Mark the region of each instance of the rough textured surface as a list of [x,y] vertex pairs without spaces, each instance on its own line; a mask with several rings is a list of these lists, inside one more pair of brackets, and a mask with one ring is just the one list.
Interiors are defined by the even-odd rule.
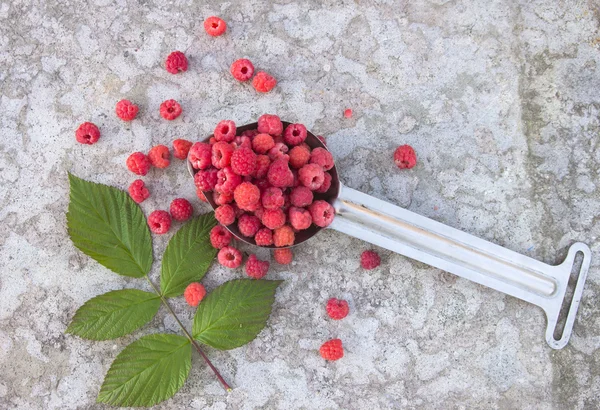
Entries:
[[[68,197],[67,169],[79,176],[125,188],[135,177],[124,168],[128,153],[181,138],[195,139],[207,135],[225,117],[241,124],[255,120],[262,112],[276,113],[326,136],[345,184],[551,264],[559,263],[574,240],[589,243],[596,255],[600,250],[600,186],[600,7],[596,1],[443,1],[267,2],[237,0],[206,7],[191,1],[96,0],[88,2],[19,0],[0,3],[0,195],[3,232],[0,241],[0,408],[45,409],[102,408],[93,403],[104,375],[116,353],[141,334],[155,331],[178,332],[175,322],[163,312],[141,332],[112,342],[91,342],[62,334],[78,306],[94,295],[124,287],[148,288],[145,283],[116,276],[76,250],[66,236],[65,219]],[[366,273],[359,266],[359,255],[369,244],[329,231],[297,250],[294,264],[273,269],[268,277],[284,279],[268,328],[251,345],[228,352],[209,351],[209,355],[236,389],[227,395],[196,355],[191,376],[181,391],[160,408],[235,409],[276,408],[292,409],[453,408],[591,409],[600,406],[600,259],[594,259],[570,346],[553,352],[544,341],[545,317],[540,309],[382,249],[382,266]],[[145,212],[166,208],[174,197],[187,197],[202,211],[182,162],[176,159],[167,170],[152,170],[144,179],[153,195],[141,205]],[[280,83],[272,93],[260,96],[247,84],[240,84],[227,73],[233,59],[249,57],[258,69],[274,74]],[[400,172],[391,161],[394,147],[406,143],[415,147],[420,162],[414,170]],[[347,350],[343,360],[326,364],[316,352],[323,340],[340,336]],[[95,146],[77,145],[73,132],[82,121],[94,121],[103,135]],[[349,300],[350,317],[336,323],[326,318],[324,303],[332,296]],[[179,48],[190,60],[188,72],[173,76],[163,69],[164,57]],[[114,114],[115,102],[125,97],[140,105],[139,119],[123,124]],[[210,39],[203,31],[202,18],[217,13],[229,23],[227,35]],[[159,118],[158,105],[169,97],[180,101],[184,111],[180,118],[170,123]],[[243,275],[213,266],[204,282],[209,290],[227,279]],[[189,326],[193,312],[180,297],[174,305]],[[155,239],[155,255],[161,255],[169,235]],[[352,119],[343,118],[344,108],[355,110]]]

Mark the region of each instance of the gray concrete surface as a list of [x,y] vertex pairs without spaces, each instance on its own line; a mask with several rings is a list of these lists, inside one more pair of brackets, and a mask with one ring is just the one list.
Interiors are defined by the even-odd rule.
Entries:
[[[159,406],[165,409],[369,409],[410,408],[594,409],[600,406],[599,214],[600,124],[600,6],[594,0],[578,1],[321,1],[288,2],[231,1],[206,5],[191,1],[13,1],[0,4],[0,222],[0,409],[73,409],[104,408],[93,401],[115,354],[142,333],[178,331],[174,321],[162,311],[150,325],[130,337],[98,344],[62,334],[77,307],[96,294],[124,287],[145,287],[144,283],[116,276],[76,250],[66,236],[65,217],[68,200],[67,169],[84,178],[125,188],[133,178],[124,165],[127,154],[181,137],[196,139],[208,134],[220,118],[249,123],[265,112],[276,113],[327,137],[345,184],[551,264],[561,262],[568,245],[577,239],[590,244],[595,256],[570,346],[553,352],[544,342],[545,317],[540,309],[383,250],[381,267],[368,273],[359,268],[358,257],[368,244],[331,231],[298,250],[292,267],[271,269],[270,278],[284,278],[268,328],[251,345],[228,352],[209,351],[210,357],[236,389],[227,395],[197,356],[187,385],[172,399]],[[165,171],[153,171],[145,178],[153,195],[143,206],[145,212],[164,207],[177,195],[194,199],[193,188],[180,161]],[[263,96],[233,81],[227,72],[230,62],[244,56],[279,79],[277,90]],[[420,163],[411,171],[399,172],[390,159],[394,147],[407,142],[415,147]],[[351,316],[337,324],[325,318],[323,304],[332,295],[350,300]],[[347,351],[343,360],[326,364],[315,351],[329,337],[342,337]],[[190,70],[183,75],[171,76],[162,68],[165,55],[179,48],[190,57]],[[103,135],[98,145],[77,145],[73,131],[86,120],[99,124]],[[115,102],[126,96],[141,105],[140,118],[126,125],[113,115]],[[203,34],[202,19],[215,13],[226,19],[230,30],[216,40]],[[178,98],[184,109],[183,117],[169,124],[158,116],[158,104],[166,98]],[[242,274],[213,266],[204,282],[210,288]],[[193,312],[179,299],[174,306],[189,325]],[[155,240],[156,255],[160,256],[168,237]],[[355,109],[352,120],[341,116],[346,106]]]

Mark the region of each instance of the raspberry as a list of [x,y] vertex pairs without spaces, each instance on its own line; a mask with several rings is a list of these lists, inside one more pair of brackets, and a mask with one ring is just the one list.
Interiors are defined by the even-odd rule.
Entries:
[[353,110],[348,108],[348,109],[345,110],[343,115],[344,115],[345,118],[351,118],[353,114]]
[[273,253],[274,258],[277,263],[280,264],[286,265],[291,263],[293,259],[293,253],[291,249],[289,248],[286,248],[282,249],[275,249]]
[[294,169],[292,171],[294,179],[293,183],[291,187],[292,188],[294,188],[300,186],[300,183],[298,175],[298,170]]
[[287,144],[293,146],[299,145],[304,142],[307,136],[307,132],[306,127],[302,124],[291,124],[286,127],[284,134],[284,139]]
[[281,158],[274,161],[270,166],[267,176],[269,183],[275,187],[285,188],[293,185],[294,177],[292,172],[289,167],[287,159]]
[[319,188],[315,190],[315,192],[320,193],[324,193],[328,191],[331,186],[332,177],[330,173],[326,172],[324,174],[324,179],[323,183]]
[[318,164],[326,171],[330,170],[334,165],[334,161],[331,153],[327,150],[323,148],[319,147],[314,149],[311,153],[310,159],[310,163]]
[[232,238],[232,234],[226,229],[222,225],[217,225],[211,229],[209,236],[211,244],[214,248],[218,249],[222,249],[226,247],[230,244]]
[[291,167],[297,169],[301,168],[308,163],[311,157],[311,153],[309,149],[307,149],[303,146],[294,146],[289,152],[289,162]]
[[361,266],[365,269],[370,270],[375,268],[379,266],[381,261],[380,257],[375,251],[367,250],[369,251],[364,251],[361,255]]
[[165,63],[165,67],[168,72],[172,74],[176,74],[180,72],[184,72],[187,71],[188,65],[188,61],[186,57],[182,52],[178,51],[174,51],[167,56]]
[[209,35],[214,36],[219,36],[223,34],[226,30],[227,26],[225,21],[220,18],[215,16],[212,16],[207,18],[204,22],[204,26],[205,30]]
[[199,199],[204,202],[208,202],[204,194],[201,190],[197,188],[196,190],[196,194],[198,198]]
[[309,205],[313,202],[313,192],[305,186],[298,186],[291,191],[290,196],[290,201],[292,206],[299,207],[305,207]]
[[203,191],[211,191],[214,189],[217,182],[217,175],[218,171],[213,168],[205,170],[200,170],[195,174],[194,178],[194,182],[197,188]]
[[251,254],[248,259],[245,266],[245,270],[247,275],[255,279],[260,279],[264,277],[267,273],[269,268],[270,263],[267,261],[262,261],[258,259],[255,254]]
[[80,125],[76,131],[75,135],[78,142],[82,144],[91,145],[97,142],[100,137],[100,132],[97,126],[90,122],[85,122]]
[[316,164],[307,164],[299,170],[298,176],[300,183],[308,188],[313,191],[319,188],[323,184],[324,180],[324,173],[323,169],[320,165]]
[[261,195],[267,189],[271,187],[271,185],[268,181],[267,179],[256,180],[255,184],[259,189],[261,191]]
[[234,193],[234,199],[238,207],[243,210],[252,210],[259,203],[260,199],[260,191],[257,186],[249,182],[243,182],[235,188]]
[[180,221],[186,221],[192,216],[193,212],[193,208],[189,201],[183,198],[176,198],[171,202],[170,207],[170,213],[173,219]]
[[254,237],[257,232],[262,226],[260,221],[258,217],[247,214],[243,214],[238,220],[238,228],[243,236],[250,237]]
[[251,175],[254,171],[256,167],[256,155],[251,148],[244,147],[240,147],[232,153],[231,163],[231,167],[234,172],[239,175],[243,176],[247,176]]
[[124,99],[117,102],[115,110],[116,114],[121,120],[126,121],[132,121],[136,116],[139,110],[138,106],[134,104],[130,101],[126,99]]
[[222,194],[233,194],[236,187],[242,183],[242,178],[238,175],[234,173],[231,167],[226,167],[217,172],[217,183],[215,187],[215,191]]
[[256,135],[252,141],[252,146],[254,150],[257,154],[266,154],[270,149],[274,147],[275,143],[271,135],[264,133],[260,134]]
[[349,311],[349,307],[347,301],[343,300],[339,300],[335,298],[331,298],[327,303],[326,308],[327,313],[330,318],[336,320],[340,320],[344,318],[348,315]]
[[224,120],[219,122],[215,128],[213,135],[217,141],[221,141],[230,142],[234,141],[236,134],[236,126],[234,121],[228,120]]
[[170,228],[171,222],[171,218],[168,212],[163,210],[154,210],[148,217],[147,221],[150,229],[153,233],[158,234],[163,234],[167,232]]
[[[243,147],[248,148],[252,148],[251,138],[254,136],[242,135],[240,136],[236,136],[232,144],[233,145],[235,149]],[[247,131],[243,132],[246,133]]]
[[264,114],[258,118],[258,132],[262,133],[266,133],[275,136],[281,136],[283,131],[283,125],[280,119],[277,115]]
[[256,91],[263,93],[269,92],[276,86],[277,82],[275,78],[263,71],[259,71],[253,79],[252,84]]
[[180,105],[177,101],[171,99],[163,102],[160,106],[160,114],[164,119],[169,120],[174,120],[182,113],[182,109]]
[[403,169],[409,169],[415,166],[417,161],[416,154],[413,148],[409,145],[402,145],[397,148],[394,153],[394,161],[398,168]]
[[232,145],[224,141],[220,141],[212,145],[212,165],[220,169],[227,167],[230,163],[231,159],[234,149]]
[[241,137],[247,137],[251,139],[260,133],[257,129],[250,129],[252,130],[247,130],[242,132],[240,136]]
[[276,229],[281,227],[285,224],[286,220],[286,216],[284,212],[280,207],[276,209],[265,209],[261,218],[262,222],[267,228],[272,229]]
[[238,59],[231,64],[230,71],[234,78],[239,81],[242,82],[249,80],[253,76],[254,72],[254,67],[251,61],[247,59]]
[[228,204],[223,205],[219,206],[215,209],[215,217],[219,223],[225,226],[232,224],[236,218],[235,212],[232,206]]
[[220,250],[217,257],[220,264],[224,266],[229,268],[234,269],[240,266],[242,262],[242,255],[240,251],[235,248],[227,246]]
[[344,353],[341,339],[333,339],[326,342],[321,346],[319,351],[322,358],[330,361],[334,361],[339,359],[343,357]]
[[158,168],[165,168],[169,166],[170,162],[170,153],[168,147],[164,145],[159,145],[152,147],[148,154],[148,159],[152,165]]
[[229,193],[215,192],[213,194],[213,199],[217,205],[219,205],[230,204],[233,200],[233,192]]
[[312,218],[310,213],[307,209],[295,207],[290,207],[289,212],[289,220],[292,227],[297,230],[302,230],[306,229],[310,227],[312,223]]
[[288,211],[291,205],[290,196],[286,194],[284,196],[284,204],[282,208],[283,211],[286,212]]
[[267,228],[262,228],[257,231],[257,232],[254,237],[257,246],[269,246],[273,244],[273,234],[271,230]]
[[177,139],[173,141],[173,156],[179,159],[184,160],[187,158],[189,152],[192,145],[192,142],[189,141],[184,139]]
[[285,225],[280,228],[276,229],[273,234],[273,239],[275,247],[284,247],[293,245],[295,240],[295,235],[293,229],[289,225]]
[[127,159],[126,164],[128,169],[135,174],[143,176],[147,174],[149,170],[151,165],[150,161],[147,156],[140,152],[133,152]]
[[132,199],[137,203],[141,203],[150,196],[149,190],[145,187],[145,183],[141,179],[137,179],[129,186],[128,191]]
[[184,292],[184,297],[186,301],[189,305],[193,307],[197,307],[207,293],[203,285],[197,282],[194,282],[189,284],[186,288]]
[[188,157],[194,169],[206,169],[210,167],[212,163],[211,159],[212,155],[212,147],[210,144],[199,142],[195,142],[191,147],[189,151]]
[[289,156],[285,153],[287,153],[289,149],[287,145],[286,145],[282,142],[278,142],[276,143],[275,143],[274,147],[269,150],[268,155],[270,159],[270,160],[274,161],[281,158],[289,159]]
[[335,211],[333,207],[327,202],[323,200],[317,200],[311,204],[308,208],[311,214],[313,222],[320,227],[326,227],[330,225],[333,220],[335,216]]
[[266,177],[271,163],[271,161],[267,155],[258,155],[256,159],[256,167],[253,176],[258,179],[262,179]]
[[323,145],[327,146],[327,145],[326,141],[324,137],[320,135],[317,136],[317,137],[323,144]]
[[276,187],[269,187],[263,192],[261,196],[261,200],[262,204],[265,209],[277,209],[282,207],[284,203],[284,198],[283,193],[281,189]]

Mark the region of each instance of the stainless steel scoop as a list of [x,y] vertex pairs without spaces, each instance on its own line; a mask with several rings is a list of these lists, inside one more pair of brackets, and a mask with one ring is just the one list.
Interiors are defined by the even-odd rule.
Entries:
[[[575,243],[570,247],[566,259],[559,265],[551,266],[433,220],[344,186],[340,182],[335,165],[331,170],[332,184],[327,193],[314,195],[316,199],[324,199],[331,203],[336,211],[336,216],[330,228],[409,257],[541,307],[547,315],[546,341],[553,349],[561,349],[568,343],[583,290],[591,258],[591,252],[588,246],[582,243]],[[570,305],[563,307],[569,281],[577,253],[581,253],[583,257]],[[309,239],[322,229],[314,226],[297,234],[295,246]],[[568,310],[562,333],[558,340],[554,336],[561,309]],[[254,240],[241,235],[234,223],[226,228],[242,241],[256,246]],[[313,148],[325,146],[309,131],[306,143]],[[237,128],[239,133],[256,128],[257,122]],[[209,192],[204,192],[212,208],[217,207]],[[192,177],[195,171],[188,161],[188,168]]]

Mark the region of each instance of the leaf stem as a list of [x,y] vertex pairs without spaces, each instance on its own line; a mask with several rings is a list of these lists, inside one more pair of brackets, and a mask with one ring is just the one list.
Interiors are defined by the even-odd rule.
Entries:
[[165,298],[154,284],[147,275],[145,277],[155,292],[160,298],[162,302],[176,321],[181,328],[184,333],[191,343],[202,357],[206,363],[215,374],[218,379],[226,391],[230,392],[232,389],[227,383],[213,364],[202,350],[198,344],[189,333],[179,319]]

